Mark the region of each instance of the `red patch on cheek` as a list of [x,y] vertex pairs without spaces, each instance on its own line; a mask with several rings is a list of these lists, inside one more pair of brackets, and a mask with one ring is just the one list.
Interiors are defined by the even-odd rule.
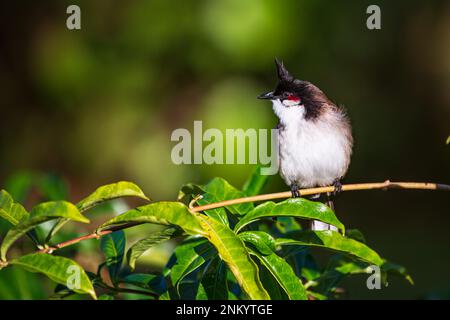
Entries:
[[289,95],[287,99],[294,102],[299,102],[300,100],[299,98],[293,95]]

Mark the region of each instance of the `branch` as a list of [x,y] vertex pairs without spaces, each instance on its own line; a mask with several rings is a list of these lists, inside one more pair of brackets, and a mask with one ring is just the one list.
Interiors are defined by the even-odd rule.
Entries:
[[[387,179],[385,182],[379,183],[370,183],[352,184],[342,185],[342,191],[372,190],[375,189],[411,189],[434,190],[443,190],[450,191],[450,185],[431,183],[409,182],[391,182]],[[251,202],[265,201],[269,200],[286,198],[290,198],[292,195],[291,191],[286,192],[283,192],[259,195],[217,202],[201,206],[193,207],[192,206],[191,211],[197,212],[227,206],[244,203]],[[322,187],[302,189],[299,190],[301,196],[320,194],[334,191],[334,186],[330,186],[326,187]]]
[[103,236],[112,233],[112,232],[132,227],[138,225],[142,224],[140,223],[132,222],[130,223],[124,224],[119,226],[113,227],[107,230],[104,230],[99,232],[95,232],[82,236],[65,241],[50,247],[46,247],[42,249],[37,251],[37,253],[49,253],[49,254],[53,253],[53,251],[72,245],[80,242],[85,240],[94,239],[99,239]]
[[[385,182],[377,183],[372,183],[352,184],[342,185],[342,191],[349,191],[366,190],[381,189],[385,190],[390,189],[405,189],[428,190],[441,190],[450,191],[450,185],[431,183],[409,182],[391,182],[387,179]],[[265,194],[217,202],[201,206],[190,207],[191,212],[198,212],[226,206],[244,203],[270,200],[288,198],[292,197],[290,191],[275,193]],[[60,243],[54,246],[45,248],[36,252],[38,253],[51,253],[56,250],[75,244],[82,241],[95,238],[98,239],[103,236],[119,230],[126,229],[141,224],[134,222],[114,227],[110,229],[101,231],[97,233],[95,232]],[[332,192],[334,191],[334,186],[330,186],[328,187],[324,187],[301,189],[299,191],[302,196],[325,193]]]

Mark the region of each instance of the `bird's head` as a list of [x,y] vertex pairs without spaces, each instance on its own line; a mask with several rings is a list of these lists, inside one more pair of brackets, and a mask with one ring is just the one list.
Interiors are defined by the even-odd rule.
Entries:
[[278,82],[274,90],[262,94],[257,98],[261,99],[272,100],[274,104],[280,105],[285,108],[305,108],[303,110],[305,118],[313,118],[318,116],[324,106],[332,103],[321,90],[311,83],[307,81],[296,79],[291,75],[282,62],[276,59],[275,58],[276,69],[277,67]]

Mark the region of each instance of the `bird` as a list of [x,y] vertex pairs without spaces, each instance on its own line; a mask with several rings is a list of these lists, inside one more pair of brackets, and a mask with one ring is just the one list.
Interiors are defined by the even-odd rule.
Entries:
[[[353,139],[350,120],[342,106],[337,105],[327,97],[325,93],[311,82],[294,78],[285,67],[283,62],[275,59],[278,78],[278,82],[274,90],[258,95],[259,99],[271,100],[274,112],[280,121],[277,126],[278,132],[278,154],[280,175],[291,190],[292,197],[302,197],[298,189],[327,186],[334,186],[334,192],[326,194],[326,202],[334,212],[333,197],[342,190],[341,180],[345,175],[349,166],[352,153]],[[311,223],[311,230],[330,230],[337,231],[336,227],[314,219]],[[320,195],[316,195],[313,199],[318,199]]]

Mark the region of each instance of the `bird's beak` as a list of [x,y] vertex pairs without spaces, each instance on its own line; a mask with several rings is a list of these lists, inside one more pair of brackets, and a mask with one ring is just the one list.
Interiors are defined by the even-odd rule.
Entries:
[[260,99],[273,100],[277,99],[277,96],[274,95],[274,92],[266,92],[268,93],[264,93],[258,96],[257,98]]

